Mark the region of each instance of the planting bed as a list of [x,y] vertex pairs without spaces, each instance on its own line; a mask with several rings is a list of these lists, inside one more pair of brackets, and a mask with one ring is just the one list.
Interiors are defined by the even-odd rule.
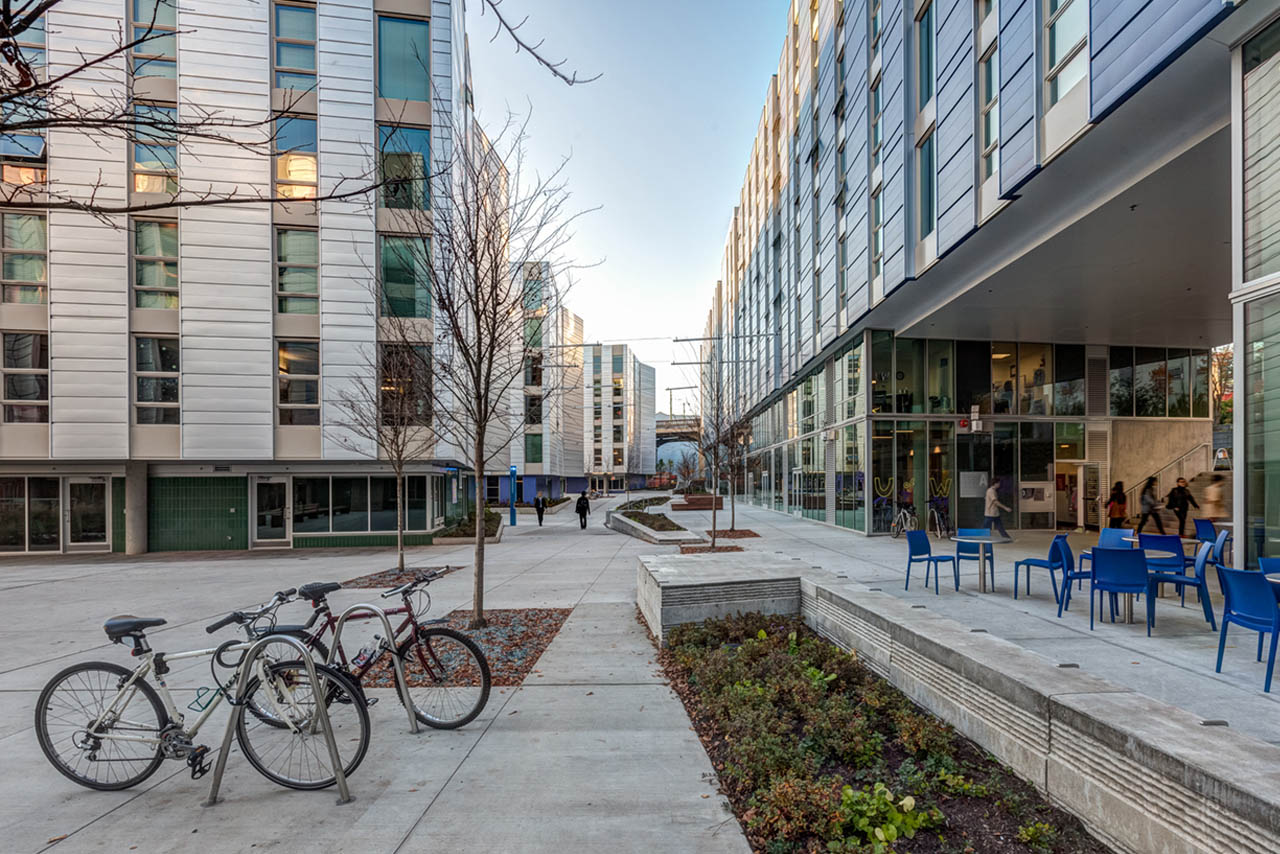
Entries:
[[634,500],[623,504],[619,506],[618,510],[623,512],[630,511],[642,511],[652,506],[658,506],[668,502],[670,499],[667,495]]
[[688,530],[663,514],[652,514],[637,510],[623,510],[622,515],[654,531],[665,532],[676,532]]
[[744,551],[741,546],[731,545],[717,545],[716,547],[695,545],[681,545],[681,554],[698,554],[715,553],[738,552]]
[[[719,530],[715,531],[715,536],[719,539],[735,539],[758,538],[759,534],[749,529],[735,529],[733,530]],[[711,536],[713,532],[710,530],[706,530],[706,535]]]
[[1030,786],[863,666],[856,657],[819,638],[797,618],[755,614],[676,627],[659,655],[663,668],[690,715],[753,849],[764,854],[810,854],[818,851],[875,854],[1004,854],[1101,854],[1109,850],[1087,834],[1076,819],[1050,805]]

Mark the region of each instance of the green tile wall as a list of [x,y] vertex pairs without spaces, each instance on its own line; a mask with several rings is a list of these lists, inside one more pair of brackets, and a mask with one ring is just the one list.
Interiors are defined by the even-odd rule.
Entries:
[[[331,548],[396,546],[396,534],[377,533],[379,534],[359,534],[312,536],[293,536],[293,548]],[[424,533],[406,533],[404,539],[406,546],[418,546],[431,545],[433,540],[432,535]]]
[[247,477],[163,477],[148,479],[148,547],[150,551],[247,549],[249,517]]
[[125,478],[117,477],[111,479],[111,537],[112,551],[123,553],[125,549]]

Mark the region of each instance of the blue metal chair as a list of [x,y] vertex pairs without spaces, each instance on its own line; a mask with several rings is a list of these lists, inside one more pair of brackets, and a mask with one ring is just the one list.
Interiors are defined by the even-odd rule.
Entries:
[[[1107,593],[1112,594],[1110,601],[1111,618],[1114,623],[1116,609],[1115,594],[1141,594],[1149,589],[1147,562],[1142,552],[1134,549],[1109,549],[1095,548],[1090,589],[1090,630],[1094,629],[1094,604],[1097,594]],[[1154,596],[1147,595],[1147,633],[1149,637],[1154,616]]]
[[[1181,538],[1176,535],[1164,534],[1145,534],[1139,534],[1139,549],[1145,550],[1149,549],[1170,552],[1173,556],[1169,558],[1153,559],[1147,559],[1147,565],[1149,571],[1166,575],[1185,575],[1185,571],[1188,566],[1183,549]],[[1185,589],[1182,589],[1182,605],[1185,606]]]
[[[958,542],[956,552],[957,575],[961,562],[969,560],[978,561],[981,567],[983,553],[986,557],[993,589],[994,589],[994,550],[992,544],[964,543]],[[957,536],[985,536],[991,533],[989,529],[981,528],[962,528],[957,530]]]
[[1068,607],[1071,594],[1071,582],[1075,581],[1079,583],[1092,578],[1092,566],[1089,571],[1082,568],[1077,570],[1075,560],[1069,542],[1064,538],[1059,545],[1059,552],[1062,562],[1062,582],[1058,604],[1058,617],[1061,618],[1063,611]]
[[1218,533],[1212,520],[1198,518],[1193,520],[1195,528],[1195,534],[1197,539],[1202,542],[1214,543],[1218,535]]
[[[1125,537],[1134,537],[1134,529],[1116,528],[1103,528],[1100,532],[1097,546],[1103,548],[1127,548],[1131,545],[1125,541]],[[1084,572],[1086,560],[1092,562],[1092,549],[1083,551],[1079,558],[1080,570]],[[1080,581],[1088,577],[1087,573],[1077,575]]]
[[1213,551],[1210,558],[1213,563],[1218,566],[1226,567],[1225,554],[1226,546],[1231,540],[1231,536],[1230,531],[1224,529],[1218,533],[1213,545]]
[[933,570],[935,594],[939,594],[938,585],[939,564],[944,562],[951,563],[956,582],[956,589],[959,590],[958,569],[954,556],[948,555],[932,555],[930,539],[925,531],[916,530],[906,532],[909,549],[906,584],[904,589],[909,589],[910,574],[912,565],[917,562],[923,562],[926,566],[926,574],[925,583],[927,588],[930,570]]
[[1029,558],[1017,561],[1014,565],[1015,574],[1013,590],[1015,601],[1018,597],[1018,584],[1020,568],[1026,567],[1026,592],[1030,596],[1030,571],[1032,567],[1048,569],[1056,603],[1060,599],[1055,573],[1063,568],[1060,546],[1067,540],[1067,534],[1057,534],[1051,543],[1047,559]]
[[1194,560],[1195,573],[1189,577],[1182,571],[1171,573],[1154,569],[1155,561],[1148,561],[1148,567],[1153,569],[1150,575],[1149,597],[1155,597],[1158,583],[1169,583],[1177,585],[1182,592],[1183,605],[1185,606],[1185,587],[1195,587],[1207,621],[1213,630],[1217,628],[1207,586],[1206,572],[1212,545],[1206,542],[1201,542]]
[[1277,639],[1280,635],[1280,612],[1272,583],[1267,578],[1265,572],[1238,570],[1219,565],[1216,568],[1225,600],[1215,672],[1221,672],[1222,662],[1228,626],[1233,623],[1247,629],[1258,632],[1257,660],[1261,661],[1263,637],[1270,632],[1271,639],[1264,686],[1264,692],[1270,692],[1277,648]]

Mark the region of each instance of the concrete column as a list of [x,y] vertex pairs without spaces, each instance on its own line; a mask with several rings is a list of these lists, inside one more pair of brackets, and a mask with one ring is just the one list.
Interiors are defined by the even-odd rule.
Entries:
[[148,548],[148,519],[147,515],[148,497],[148,463],[132,461],[125,465],[125,553],[131,555],[147,553]]

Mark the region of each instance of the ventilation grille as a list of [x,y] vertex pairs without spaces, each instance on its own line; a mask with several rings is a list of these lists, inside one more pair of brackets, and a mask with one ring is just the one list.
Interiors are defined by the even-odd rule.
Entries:
[[1109,414],[1108,361],[1104,358],[1089,358],[1087,364],[1087,416],[1105,416]]

